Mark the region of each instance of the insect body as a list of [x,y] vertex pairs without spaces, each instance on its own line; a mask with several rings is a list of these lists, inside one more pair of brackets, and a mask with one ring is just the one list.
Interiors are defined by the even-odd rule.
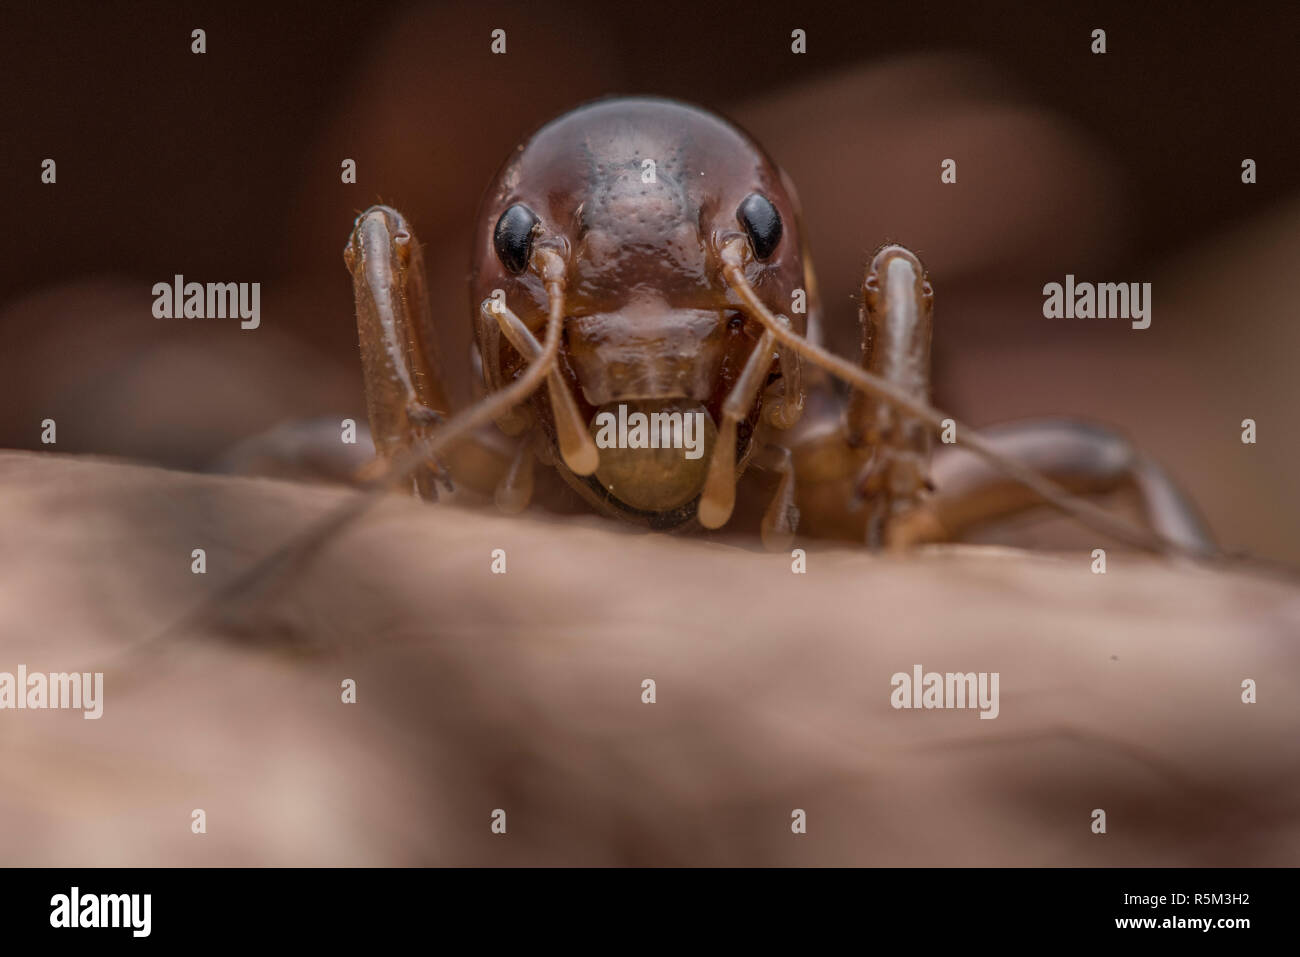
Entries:
[[[931,460],[930,435],[952,421],[928,405],[933,292],[922,262],[902,245],[883,246],[867,267],[861,291],[861,352],[852,363],[820,348],[818,288],[803,247],[794,185],[747,135],[708,111],[660,98],[614,98],[579,107],[544,126],[506,162],[484,197],[472,254],[471,312],[484,398],[449,421],[418,243],[400,213],[380,205],[360,214],[345,252],[354,283],[372,436],[389,477],[411,477],[422,496],[435,497],[439,483],[491,492],[505,510],[519,510],[544,491],[535,463],[603,513],[659,529],[720,528],[733,519],[739,484],[765,474],[768,500],[759,526],[768,545],[784,547],[800,526],[806,533],[896,544],[955,537],[971,526],[1047,500],[1144,546],[1207,551],[1212,546],[1195,513],[1158,468],[1109,431],[1066,423],[1032,423],[981,435],[957,426],[958,444]],[[1139,529],[1068,493],[1103,491],[1125,485],[1140,489],[1152,529]],[[670,440],[695,422],[694,456]],[[625,441],[611,442],[610,423],[635,422]],[[846,401],[835,387],[837,378],[854,389]]]

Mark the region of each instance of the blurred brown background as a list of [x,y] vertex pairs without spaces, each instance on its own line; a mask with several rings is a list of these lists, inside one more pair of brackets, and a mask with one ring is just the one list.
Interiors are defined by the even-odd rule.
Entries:
[[[681,97],[720,111],[749,128],[796,180],[837,347],[853,347],[856,285],[872,249],[887,238],[909,243],[927,262],[937,291],[935,403],[977,425],[1024,416],[1071,414],[1115,424],[1175,469],[1228,546],[1298,561],[1294,360],[1300,340],[1289,282],[1300,247],[1294,61],[1298,16],[1289,4],[1005,6],[981,10],[970,4],[809,5],[757,0],[745,3],[390,4],[160,5],[45,4],[0,12],[0,62],[6,64],[1,188],[7,215],[0,284],[0,447],[39,448],[39,420],[57,418],[60,452],[99,452],[200,469],[231,444],[290,417],[363,413],[350,290],[340,252],[356,212],[381,199],[404,210],[427,248],[436,299],[445,304],[444,360],[465,395],[468,235],[481,192],[511,148],[548,117],[593,96],[637,92]],[[1041,286],[1070,272],[1081,280],[1153,282],[1153,327],[1138,333],[1121,320],[1044,320]],[[242,333],[235,322],[154,319],[151,286],[178,272],[195,281],[262,282],[262,328]],[[1258,420],[1259,445],[1241,445],[1239,422]],[[507,29],[508,55],[490,55],[489,32]],[[358,161],[358,185],[339,182],[342,158]],[[57,159],[58,184],[40,185],[43,158]],[[940,184],[939,163],[957,159],[958,184]],[[1109,53],[1089,53],[1091,30],[1106,29]],[[808,54],[790,53],[790,30],[807,30]],[[207,54],[190,53],[190,30],[206,30]],[[1241,184],[1241,161],[1257,161],[1259,183]]]

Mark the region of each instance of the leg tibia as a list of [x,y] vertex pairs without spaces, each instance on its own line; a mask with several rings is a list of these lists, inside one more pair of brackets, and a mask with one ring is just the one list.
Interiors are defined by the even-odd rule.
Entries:
[[[437,359],[437,349],[419,245],[404,218],[393,209],[376,205],[359,216],[344,253],[353,280],[358,330],[371,431],[379,458],[389,460],[425,433],[449,411]],[[417,485],[425,495],[432,491],[431,471],[417,476]]]
[[[863,285],[861,310],[862,342],[861,364],[865,369],[895,384],[916,400],[928,402],[932,327],[932,293],[919,259],[904,247],[893,245],[882,248],[872,260]],[[926,424],[902,413],[892,404],[868,393],[855,392],[850,401],[846,422],[849,444],[869,450],[869,459],[858,478],[856,495],[870,500],[873,519],[868,522],[867,533],[872,545],[880,544],[883,528],[893,515],[914,505],[927,483],[931,431]]]

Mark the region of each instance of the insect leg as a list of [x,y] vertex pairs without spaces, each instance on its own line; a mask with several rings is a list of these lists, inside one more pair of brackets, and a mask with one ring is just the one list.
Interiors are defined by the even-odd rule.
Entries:
[[[438,364],[435,336],[419,244],[401,214],[386,206],[374,206],[359,215],[343,254],[352,277],[368,414],[377,457],[385,466],[443,419],[448,407]],[[437,498],[434,477],[445,470],[426,467],[416,470],[414,483],[421,497]]]
[[[1005,454],[1045,474],[1070,491],[1080,494],[1099,494],[1129,488],[1137,490],[1147,522],[1159,533],[1191,552],[1211,555],[1215,550],[1212,536],[1194,507],[1157,463],[1134,449],[1126,439],[1107,428],[1066,420],[1046,420],[1011,424],[984,430],[985,438]],[[1036,496],[969,451],[956,446],[946,447],[935,456],[933,474],[937,490],[918,510],[902,517],[890,531],[904,544],[920,541],[949,540],[982,523],[1004,518],[1042,504]]]
[[534,468],[533,433],[529,432],[518,442],[511,465],[495,490],[495,502],[500,511],[509,514],[516,514],[523,511],[531,501],[534,488]]
[[774,335],[778,343],[856,388],[884,399],[926,424],[934,432],[941,432],[952,422],[959,431],[958,441],[1052,505],[1090,526],[1128,543],[1159,552],[1179,553],[1200,559],[1207,556],[1159,533],[1129,521],[1085,499],[1075,496],[1039,472],[1004,454],[978,432],[967,428],[892,383],[808,341],[784,325],[761,300],[745,276],[743,268],[748,253],[745,240],[738,238],[725,243],[720,251],[724,276],[743,301],[748,313]]
[[[493,312],[486,308],[485,302],[476,313],[477,340],[482,346],[474,346],[472,358],[478,381],[487,393],[499,391],[503,385],[500,372],[500,344],[502,337],[500,326]],[[534,426],[533,417],[525,406],[508,410],[496,419],[496,426],[507,435],[519,436]],[[486,394],[480,391],[479,398]]]
[[795,473],[792,454],[789,449],[778,445],[767,445],[762,448],[754,460],[755,467],[778,474],[779,479],[776,491],[764,512],[760,527],[762,542],[769,551],[784,551],[790,549],[799,521],[799,510],[796,503]]
[[[902,246],[892,245],[878,251],[864,277],[860,310],[862,366],[920,402],[928,401],[932,328],[932,295],[922,266],[916,256]],[[867,447],[871,454],[856,481],[855,496],[872,504],[865,532],[870,545],[883,545],[888,523],[917,504],[923,491],[929,487],[930,432],[925,422],[878,396],[856,390],[851,397],[846,418],[846,436],[851,447]]]

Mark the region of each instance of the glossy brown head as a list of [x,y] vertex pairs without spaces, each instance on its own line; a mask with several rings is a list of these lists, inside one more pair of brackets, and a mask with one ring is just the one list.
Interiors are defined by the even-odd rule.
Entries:
[[[671,100],[618,97],[585,105],[545,125],[506,163],[484,198],[475,241],[471,290],[473,315],[479,317],[481,303],[501,289],[506,303],[534,333],[545,325],[549,299],[538,269],[538,250],[552,250],[565,263],[565,320],[558,367],[599,447],[600,463],[592,476],[580,477],[561,467],[573,486],[610,513],[668,528],[692,520],[713,448],[691,457],[686,449],[626,448],[599,435],[600,426],[640,411],[644,416],[704,413],[703,444],[712,444],[722,420],[723,404],[762,334],[722,275],[719,252],[725,243],[743,237],[748,251],[744,275],[778,310],[804,282],[797,210],[777,168],[748,136],[712,113]],[[490,323],[477,321],[476,336],[487,382],[494,391],[520,373],[527,359],[506,342],[488,342],[497,333]],[[738,470],[748,461],[763,399],[762,389],[735,431]],[[555,423],[548,394],[540,391],[531,401],[541,427],[555,443]],[[795,331],[804,333],[804,316],[791,315]]]

